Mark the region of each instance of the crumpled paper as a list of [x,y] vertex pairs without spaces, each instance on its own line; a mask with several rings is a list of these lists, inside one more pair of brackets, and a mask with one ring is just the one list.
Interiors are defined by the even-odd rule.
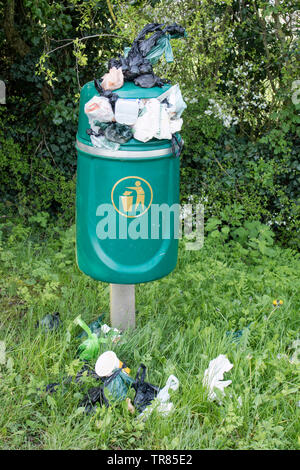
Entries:
[[224,373],[232,369],[233,365],[230,362],[226,356],[221,354],[216,358],[210,361],[209,366],[204,372],[203,385],[209,389],[209,393],[208,398],[211,401],[217,399],[217,396],[213,389],[217,389],[221,391],[223,395],[225,395],[224,388],[231,384],[232,382],[231,380],[223,381]]

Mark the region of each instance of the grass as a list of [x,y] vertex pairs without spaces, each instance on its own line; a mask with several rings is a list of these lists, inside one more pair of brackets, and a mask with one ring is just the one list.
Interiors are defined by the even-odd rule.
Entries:
[[[122,343],[103,345],[115,350],[119,358],[129,364],[133,378],[141,362],[147,366],[147,380],[162,387],[170,374],[175,374],[180,382],[180,389],[170,395],[175,411],[166,418],[154,412],[146,422],[139,422],[136,415],[129,414],[125,401],[106,409],[99,407],[94,415],[85,415],[78,404],[92,382],[87,379],[83,390],[75,383],[50,395],[43,391],[46,384],[58,381],[68,373],[74,374],[82,367],[76,356],[79,328],[72,322],[79,314],[88,323],[109,310],[109,285],[89,279],[76,268],[74,252],[74,226],[66,232],[53,228],[37,240],[24,226],[2,226],[3,238],[0,254],[1,263],[0,340],[5,342],[6,356],[0,358],[0,390],[1,396],[0,449],[284,449],[298,449],[300,432],[299,417],[299,363],[294,343],[299,336],[300,283],[299,279],[300,259],[296,253],[275,246],[265,255],[252,243],[243,247],[237,242],[226,242],[212,233],[206,236],[204,247],[199,251],[186,251],[184,241],[180,242],[178,265],[172,274],[162,280],[136,286],[137,328],[124,334]],[[208,391],[202,386],[203,374],[210,360],[225,353],[234,366],[224,377],[232,380],[221,403],[208,401]],[[35,328],[36,320],[53,311],[60,311],[62,326],[57,332],[46,334]],[[229,333],[248,327],[237,342]],[[274,308],[273,299],[283,299],[283,306]],[[104,320],[109,324],[109,313]],[[135,397],[132,389],[128,396]]]

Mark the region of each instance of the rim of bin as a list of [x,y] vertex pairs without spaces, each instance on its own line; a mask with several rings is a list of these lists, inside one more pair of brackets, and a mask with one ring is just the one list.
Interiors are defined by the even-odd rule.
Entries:
[[107,149],[94,147],[89,145],[85,144],[77,139],[76,142],[76,148],[82,152],[86,153],[92,156],[104,157],[111,158],[119,158],[141,159],[161,157],[166,157],[172,155],[172,148],[170,145],[169,147],[152,150],[138,150],[134,151],[130,150],[120,150],[114,151]]

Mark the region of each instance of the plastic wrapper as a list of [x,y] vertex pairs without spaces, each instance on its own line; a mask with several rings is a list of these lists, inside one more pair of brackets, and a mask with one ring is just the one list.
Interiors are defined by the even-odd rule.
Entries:
[[127,368],[125,364],[123,364],[122,368],[116,369],[111,377],[107,378],[104,382],[103,387],[107,389],[114,400],[119,401],[125,400],[128,392],[128,388],[132,385],[134,381],[127,373],[122,371],[123,367]]
[[134,138],[145,143],[153,138],[162,139],[171,139],[172,135],[170,123],[170,119],[167,111],[167,107],[165,104],[161,104],[156,98],[153,98],[148,100],[141,114],[138,118],[133,128]]
[[150,51],[147,55],[146,58],[150,61],[152,65],[156,64],[163,54],[165,54],[166,63],[167,62],[173,62],[174,59],[169,35],[162,36],[164,37],[159,38],[156,44]]
[[110,72],[106,74],[102,77],[103,79],[101,85],[104,91],[105,90],[114,90],[118,89],[122,87],[124,83],[124,78],[123,73],[121,68],[117,69],[116,67],[112,67],[109,71]]
[[146,142],[150,140],[159,132],[160,118],[160,102],[156,99],[149,99],[133,127],[134,138],[143,142]]
[[106,122],[111,122],[114,117],[114,114],[110,103],[108,98],[100,96],[95,96],[85,104],[84,110],[88,118],[90,126],[94,131],[96,130],[95,121]]
[[89,389],[87,393],[83,399],[80,404],[80,406],[85,408],[86,413],[89,413],[95,409],[97,402],[101,406],[105,405],[107,407],[109,406],[108,401],[106,398],[102,387],[91,387],[93,388]]
[[114,151],[116,151],[119,149],[120,145],[120,144],[113,142],[107,139],[105,136],[101,135],[97,136],[93,135],[90,136],[91,140],[91,141],[94,147],[106,149]]
[[172,145],[172,151],[173,155],[178,159],[182,151],[184,143],[182,138],[180,141],[175,133],[173,134],[172,135],[171,143]]
[[181,119],[172,120],[171,118],[170,123],[170,130],[171,134],[175,134],[175,133],[180,131],[183,123],[183,120]]
[[123,124],[117,123],[112,123],[112,124],[108,126],[105,130],[105,135],[106,139],[112,142],[115,142],[119,144],[123,144],[130,140],[133,136],[133,132],[131,128],[131,127],[128,126]]
[[158,77],[153,73],[149,73],[145,74],[142,74],[133,79],[135,85],[144,88],[151,88],[155,86],[161,87],[167,82],[165,81],[164,81]]
[[[99,337],[101,333],[101,329],[103,325],[102,323],[103,317],[104,319],[105,314],[102,314],[94,321],[88,325],[88,327],[92,333],[96,334],[97,336],[98,337]],[[88,336],[88,335],[86,331],[82,331],[77,337],[77,338],[81,339]]]
[[87,324],[78,316],[74,321],[74,323],[80,326],[87,333],[88,337],[83,343],[79,346],[78,351],[80,359],[85,360],[91,360],[96,359],[99,355],[100,351],[100,347],[99,340],[96,334],[91,332],[91,331]]
[[94,79],[94,85],[100,96],[100,97],[104,97],[108,99],[114,113],[115,108],[115,104],[119,97],[116,93],[110,90],[105,90],[102,88],[100,80],[96,79]]
[[110,338],[113,343],[117,343],[121,338],[121,333],[119,329],[109,327],[109,326],[105,324],[101,326],[101,333],[107,337]]
[[179,384],[179,380],[174,375],[170,375],[167,381],[165,386],[159,392],[156,398],[152,401],[151,405],[146,408],[140,416],[145,419],[152,413],[155,408],[158,413],[164,416],[169,414],[173,408],[173,403],[169,401],[170,397],[169,391],[170,389],[174,391],[178,390]]
[[180,88],[178,84],[176,84],[168,89],[167,91],[160,95],[157,99],[161,102],[162,102],[167,99],[168,105],[168,112],[171,118],[178,119],[180,118],[183,112],[186,108],[187,106],[183,99]]
[[139,100],[135,99],[125,99],[119,98],[116,103],[115,108],[115,119],[118,123],[123,124],[130,125],[134,125],[138,118],[139,108]]

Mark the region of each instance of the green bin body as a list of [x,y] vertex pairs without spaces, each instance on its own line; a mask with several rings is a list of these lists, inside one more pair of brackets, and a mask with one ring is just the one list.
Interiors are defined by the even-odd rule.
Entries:
[[[179,158],[172,154],[171,141],[154,139],[145,143],[132,139],[115,151],[93,147],[86,130],[90,127],[87,117],[84,112],[84,104],[94,96],[98,95],[93,82],[89,82],[81,90],[79,120],[76,145],[78,157],[77,168],[76,211],[76,254],[78,267],[84,273],[94,279],[110,283],[123,284],[133,284],[146,282],[164,277],[174,269],[177,262],[179,227]],[[165,92],[170,85],[159,88],[143,89],[128,81],[124,86],[116,91],[120,98],[154,98]]]

